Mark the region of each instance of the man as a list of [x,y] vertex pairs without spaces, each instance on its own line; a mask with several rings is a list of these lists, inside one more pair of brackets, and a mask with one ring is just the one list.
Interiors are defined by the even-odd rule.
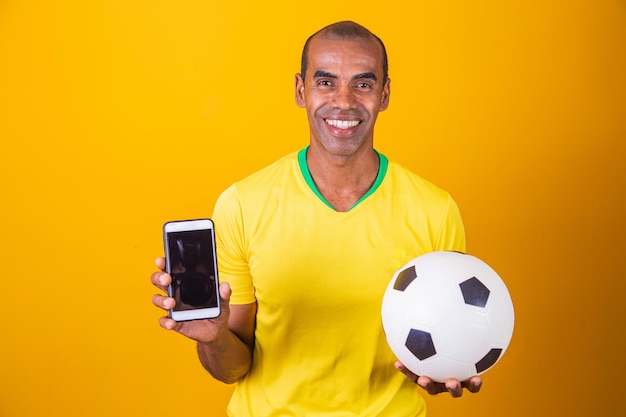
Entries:
[[[373,132],[378,113],[388,108],[390,92],[386,52],[382,41],[362,26],[352,22],[340,22],[322,29],[307,40],[303,52],[301,73],[295,76],[296,105],[306,109],[310,128],[310,145],[231,186],[218,198],[213,216],[216,226],[223,311],[218,319],[177,323],[163,316],[160,325],[197,341],[200,362],[216,379],[237,385],[228,409],[230,416],[423,416],[426,408],[413,383],[417,383],[430,394],[449,391],[452,396],[460,396],[464,387],[476,393],[483,382],[477,376],[464,383],[452,379],[441,385],[424,376],[417,377],[397,362],[386,343],[380,319],[380,306],[384,290],[395,270],[420,254],[436,250],[465,250],[464,230],[456,204],[448,194],[378,153],[373,146]],[[152,274],[152,282],[164,291],[171,278],[163,271]],[[174,299],[156,294],[152,303],[165,310],[173,307]],[[156,265],[162,270],[165,262],[159,257]]]

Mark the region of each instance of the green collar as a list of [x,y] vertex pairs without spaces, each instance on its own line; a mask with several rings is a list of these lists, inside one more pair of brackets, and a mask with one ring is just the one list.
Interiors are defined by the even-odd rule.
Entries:
[[[300,170],[306,183],[318,198],[327,206],[333,210],[336,210],[326,200],[319,191],[313,180],[307,165],[306,156],[309,146],[306,147],[298,152],[298,162]],[[371,188],[351,207],[351,210],[358,205],[373,193],[375,192],[382,182],[385,176],[388,166],[388,160],[386,157],[375,150],[379,158],[379,170],[375,181]]]

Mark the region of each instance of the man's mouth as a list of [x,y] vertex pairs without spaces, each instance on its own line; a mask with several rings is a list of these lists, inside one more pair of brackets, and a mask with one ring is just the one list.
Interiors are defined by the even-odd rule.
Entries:
[[330,126],[340,129],[349,129],[357,126],[360,122],[361,121],[355,120],[343,120],[329,119],[325,119],[325,122]]

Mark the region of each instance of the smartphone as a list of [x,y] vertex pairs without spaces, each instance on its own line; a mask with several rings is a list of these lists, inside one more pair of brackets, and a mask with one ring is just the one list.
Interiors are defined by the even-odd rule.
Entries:
[[197,219],[166,222],[163,227],[166,265],[166,271],[172,276],[172,281],[168,289],[168,294],[176,300],[175,307],[169,311],[169,316],[176,321],[183,321],[214,318],[220,315],[220,305],[214,224],[211,219]]

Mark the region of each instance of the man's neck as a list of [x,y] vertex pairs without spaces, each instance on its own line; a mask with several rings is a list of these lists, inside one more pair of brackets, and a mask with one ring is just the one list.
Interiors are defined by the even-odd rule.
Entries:
[[307,155],[307,165],[312,178],[319,192],[329,204],[339,212],[349,211],[372,187],[378,175],[380,161],[377,153],[371,148],[361,154],[347,157],[327,154],[310,149]]

